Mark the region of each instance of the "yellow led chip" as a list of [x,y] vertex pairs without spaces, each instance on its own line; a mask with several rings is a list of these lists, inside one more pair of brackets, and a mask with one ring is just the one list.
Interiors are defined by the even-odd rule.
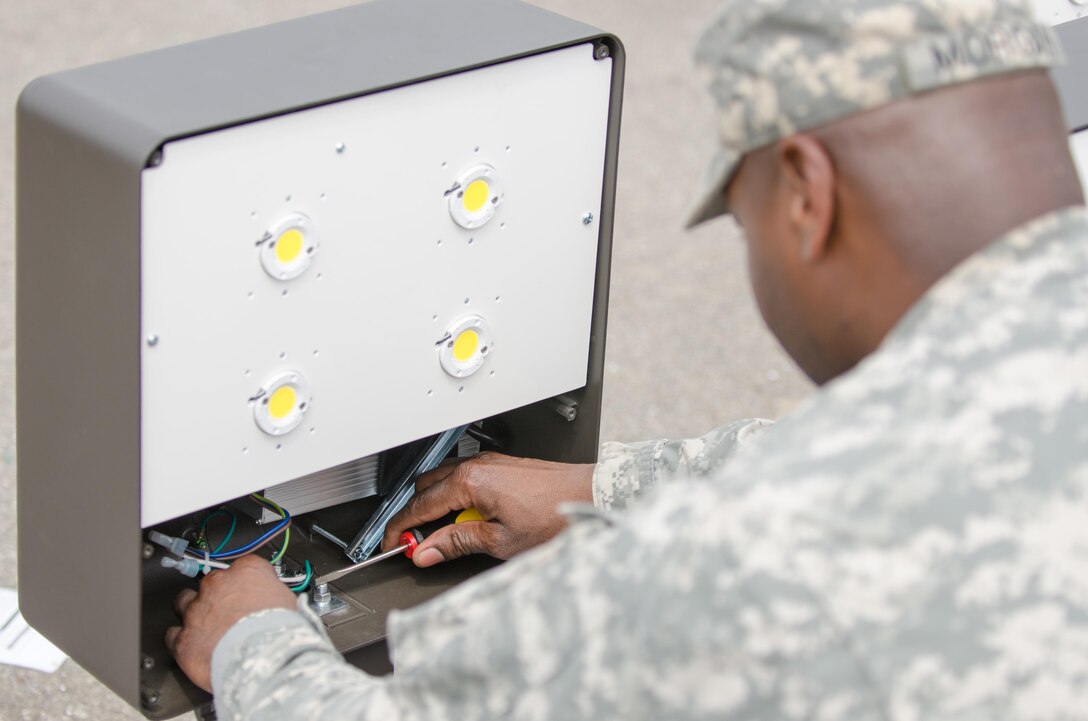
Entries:
[[479,346],[479,335],[475,330],[469,329],[462,332],[455,340],[452,352],[455,360],[462,363],[468,362],[476,352]]
[[301,232],[296,228],[291,228],[280,235],[276,242],[275,249],[276,256],[278,261],[286,265],[295,261],[303,250],[304,238]]
[[308,217],[299,213],[291,213],[281,218],[267,230],[263,239],[258,245],[261,265],[268,275],[277,280],[284,281],[296,278],[303,274],[311,264],[319,247],[313,223]]
[[301,374],[295,371],[284,371],[270,378],[250,400],[253,407],[254,419],[261,431],[273,436],[280,436],[290,432],[300,425],[304,415],[309,409],[311,398],[307,382]]
[[475,374],[482,366],[489,355],[493,346],[489,324],[481,317],[476,315],[464,317],[449,328],[447,335],[438,342],[439,358],[441,366],[447,374],[456,378],[464,378]]
[[281,420],[287,417],[295,407],[297,395],[293,388],[289,385],[285,385],[276,390],[272,395],[269,401],[269,413],[273,419]]
[[474,214],[482,210],[489,199],[490,193],[490,187],[486,180],[479,179],[472,182],[464,192],[463,201],[464,208],[468,214]]
[[469,169],[458,178],[453,191],[449,193],[449,210],[451,217],[457,225],[468,230],[479,228],[488,223],[495,214],[504,197],[496,169],[490,165],[482,164]]

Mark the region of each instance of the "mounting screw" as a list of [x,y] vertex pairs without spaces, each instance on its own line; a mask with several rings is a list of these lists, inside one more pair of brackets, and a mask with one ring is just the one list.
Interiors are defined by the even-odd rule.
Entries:
[[154,555],[154,548],[151,544],[145,543],[143,547],[142,554],[143,559],[147,560],[151,559]]
[[149,167],[156,167],[162,164],[163,158],[163,152],[160,150],[156,150],[150,155],[148,162]]
[[159,691],[146,688],[142,688],[141,691],[141,699],[144,706],[150,708],[157,706],[161,697]]
[[147,341],[148,346],[153,347],[157,346],[160,340],[159,336],[156,334],[152,334],[148,336]]
[[558,414],[569,422],[574,421],[577,417],[577,410],[575,407],[563,404],[558,404],[555,409]]
[[594,52],[594,56],[596,60],[604,60],[610,57],[610,50],[606,43],[601,43],[596,46]]
[[155,666],[155,661],[151,656],[147,655],[143,655],[141,663],[143,670],[148,671],[152,670]]
[[582,217],[582,221],[584,225],[590,225],[594,222],[595,218],[594,214],[591,212],[586,212]]
[[346,145],[342,142],[338,142],[335,147],[337,154],[343,154],[346,150]]

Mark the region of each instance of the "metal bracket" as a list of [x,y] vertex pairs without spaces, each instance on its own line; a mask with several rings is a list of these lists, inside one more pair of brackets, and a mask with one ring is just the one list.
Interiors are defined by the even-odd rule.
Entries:
[[357,563],[369,557],[380,545],[387,524],[407,503],[415,493],[415,480],[419,475],[435,468],[457,444],[469,425],[463,425],[445,432],[438,436],[425,451],[397,482],[393,489],[346,549],[346,554],[352,561]]

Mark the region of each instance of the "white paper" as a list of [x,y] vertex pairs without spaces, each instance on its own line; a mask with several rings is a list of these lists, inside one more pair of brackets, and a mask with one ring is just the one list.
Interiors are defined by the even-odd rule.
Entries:
[[12,665],[50,673],[56,672],[67,656],[27,624],[19,611],[17,591],[0,588],[0,664]]

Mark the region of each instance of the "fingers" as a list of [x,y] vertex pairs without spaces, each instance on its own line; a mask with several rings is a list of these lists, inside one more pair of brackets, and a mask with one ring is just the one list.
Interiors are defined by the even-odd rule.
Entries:
[[415,481],[417,493],[422,491],[446,479],[462,464],[473,459],[469,458],[451,458],[443,461],[434,469],[420,475]]
[[413,561],[419,567],[429,567],[445,561],[476,553],[483,553],[502,558],[504,543],[504,528],[498,524],[487,522],[465,522],[447,526],[436,531],[419,546],[413,554]]
[[178,638],[181,634],[182,628],[178,626],[175,626],[168,628],[165,634],[165,645],[172,656],[177,657],[177,648]]
[[440,519],[452,512],[479,505],[473,498],[473,486],[465,480],[471,471],[471,465],[462,464],[452,471],[443,483],[437,483],[417,493],[407,504],[387,525],[383,538],[382,548],[387,549],[395,547],[401,534],[407,529]]
[[198,595],[195,590],[186,588],[179,593],[174,602],[174,609],[179,618],[184,620],[186,611]]

